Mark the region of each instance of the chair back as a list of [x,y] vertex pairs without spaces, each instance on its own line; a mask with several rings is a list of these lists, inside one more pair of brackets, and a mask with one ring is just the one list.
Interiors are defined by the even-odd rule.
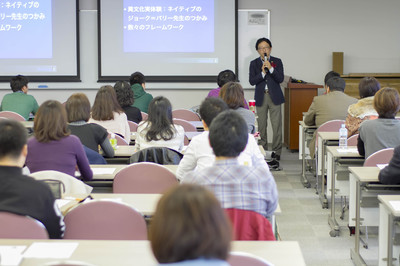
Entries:
[[372,154],[367,158],[366,159],[364,163],[364,166],[377,166],[377,164],[388,164],[393,156],[394,150],[394,148],[387,148],[378,151]]
[[87,185],[83,182],[74,177],[64,173],[56,171],[51,170],[48,170],[44,171],[40,171],[33,173],[30,174],[34,179],[39,180],[57,180],[61,181],[64,185],[65,189],[64,194],[67,195],[74,195],[78,194],[83,196],[86,195],[86,196],[90,194],[93,189],[92,187]]
[[[117,141],[117,145],[124,146],[128,145],[130,144],[126,142],[125,139],[120,136],[121,135],[115,134],[115,137]],[[109,140],[111,138],[111,134],[109,132],[108,136]]]
[[0,238],[21,239],[49,239],[48,233],[44,225],[39,221],[28,216],[20,215],[7,212],[0,212]]
[[350,136],[347,140],[347,145],[350,146],[357,146],[357,143],[359,134],[357,134]]
[[1,111],[0,113],[0,117],[5,117],[3,118],[11,119],[19,121],[25,121],[25,118],[19,114],[15,112],[9,111]]
[[143,216],[133,208],[123,203],[113,201],[101,200],[93,200],[79,205],[67,213],[64,219],[66,228],[64,236],[64,239],[98,240],[147,240],[147,230],[145,220]]
[[163,193],[170,188],[179,184],[174,174],[164,166],[158,164],[147,162],[141,162],[132,164],[125,168],[119,171],[115,176],[113,184],[113,193]]
[[319,126],[316,130],[316,138],[315,147],[317,148],[318,143],[317,138],[318,140],[318,132],[339,132],[339,129],[342,127],[340,126],[346,122],[343,120],[331,120],[329,121],[328,121]]
[[255,266],[270,266],[274,265],[272,264],[267,261],[263,259],[248,253],[242,252],[230,252],[230,253],[227,260],[230,265],[233,266],[250,266],[248,265]]
[[129,129],[130,127],[130,132],[137,132],[137,130],[138,124],[132,121],[129,121],[128,119]]
[[148,114],[142,111],[141,110],[142,120],[142,121],[146,121],[148,118]]
[[174,124],[181,125],[184,129],[185,132],[193,132],[197,131],[196,127],[186,120],[180,119],[178,119],[174,118],[173,121]]
[[143,162],[152,162],[157,164],[166,165],[178,165],[180,161],[183,157],[183,154],[175,150],[165,147],[148,147],[150,148],[143,149],[136,152],[131,156],[129,162],[130,164],[134,163]]
[[225,210],[232,223],[233,233],[234,231],[234,236],[233,240],[276,240],[273,231],[272,226],[268,219],[262,215],[256,212],[248,210],[237,209],[233,208],[225,209]]
[[182,119],[188,121],[201,121],[200,117],[194,112],[190,110],[186,109],[177,109],[172,111],[172,116],[173,118]]

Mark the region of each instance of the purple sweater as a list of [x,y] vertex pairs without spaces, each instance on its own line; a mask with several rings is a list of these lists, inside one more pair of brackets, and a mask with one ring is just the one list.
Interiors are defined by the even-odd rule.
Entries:
[[78,137],[71,135],[58,140],[45,143],[40,143],[33,137],[28,140],[28,154],[26,160],[26,164],[31,173],[44,170],[53,170],[65,173],[75,177],[76,164],[81,174],[82,179],[87,180],[91,180],[93,176],[89,163],[82,145]]
[[[221,88],[218,88],[210,90],[207,97],[219,98],[217,97],[219,97],[219,93]],[[250,109],[249,108],[248,104],[246,100],[244,100],[244,106],[242,106],[246,109]]]

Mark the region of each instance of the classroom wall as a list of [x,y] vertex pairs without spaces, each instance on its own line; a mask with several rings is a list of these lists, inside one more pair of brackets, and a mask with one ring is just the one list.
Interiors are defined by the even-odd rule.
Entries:
[[[339,0],[335,1],[319,0],[282,0],[278,1],[268,0],[238,0],[239,9],[269,9],[271,13],[271,40],[273,44],[272,54],[283,60],[286,75],[311,82],[322,84],[325,73],[331,69],[331,54],[335,51],[344,51],[344,73],[358,72],[400,72],[400,36],[398,32],[400,25],[400,17],[397,13],[400,9],[400,0]],[[97,30],[96,0],[80,0],[80,10],[81,78],[83,83],[66,84],[48,83],[49,89],[38,89],[35,83],[30,83],[30,93],[35,96],[40,103],[50,98],[65,101],[71,93],[78,91],[85,92],[92,102],[96,91],[102,84],[97,84],[97,39],[91,37]],[[193,84],[189,83],[147,83],[148,90],[153,96],[164,95],[170,99],[174,108],[189,108],[199,104],[202,98],[206,96],[209,90],[217,86],[212,83]],[[0,82],[0,97],[9,92],[9,84]],[[253,98],[253,92],[249,90],[244,92],[247,99]],[[254,57],[258,56],[254,49]]]

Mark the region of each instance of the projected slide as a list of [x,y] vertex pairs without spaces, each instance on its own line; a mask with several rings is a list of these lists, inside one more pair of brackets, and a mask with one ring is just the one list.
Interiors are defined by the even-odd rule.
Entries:
[[19,74],[25,75],[29,77],[30,81],[72,81],[70,82],[80,81],[78,64],[79,60],[78,39],[78,33],[79,21],[77,16],[78,8],[78,0],[0,0],[0,81],[5,81],[9,82],[11,76]]
[[43,0],[39,1],[0,1],[0,58],[52,58],[52,25],[51,0]]
[[99,80],[106,81],[111,81],[125,78],[135,71],[140,71],[148,77],[147,81],[167,82],[215,82],[217,73],[225,69],[235,70],[236,64],[236,23],[237,1],[231,0],[98,0],[99,18],[98,30],[99,36]]
[[124,22],[123,26],[124,30],[124,52],[214,52],[214,1],[183,0],[164,1],[150,0],[124,0],[123,12]]

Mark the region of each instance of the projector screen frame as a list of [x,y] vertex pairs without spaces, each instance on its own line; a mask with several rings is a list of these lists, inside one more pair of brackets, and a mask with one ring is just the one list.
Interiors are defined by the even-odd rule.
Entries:
[[[196,75],[198,76],[190,75],[176,75],[170,76],[156,75],[146,75],[146,82],[156,82],[178,83],[182,82],[187,83],[202,82],[206,83],[210,82],[214,83],[217,81],[217,77],[218,73],[214,75]],[[97,82],[115,82],[121,80],[129,80],[129,76],[112,76],[102,75],[102,61],[101,52],[102,54],[101,45],[101,0],[97,0],[98,36],[98,78]],[[234,71],[238,76],[238,0],[234,0],[234,12],[235,30],[234,28],[235,35],[235,39],[234,43],[235,47]]]
[[81,82],[80,73],[80,42],[79,35],[80,37],[79,30],[79,0],[75,0],[76,25],[76,64],[77,62],[76,71],[76,75],[43,75],[45,76],[37,75],[26,75],[23,73],[17,73],[13,76],[9,75],[0,75],[0,82],[10,82],[11,78],[17,75],[23,75],[27,77],[30,82]]

